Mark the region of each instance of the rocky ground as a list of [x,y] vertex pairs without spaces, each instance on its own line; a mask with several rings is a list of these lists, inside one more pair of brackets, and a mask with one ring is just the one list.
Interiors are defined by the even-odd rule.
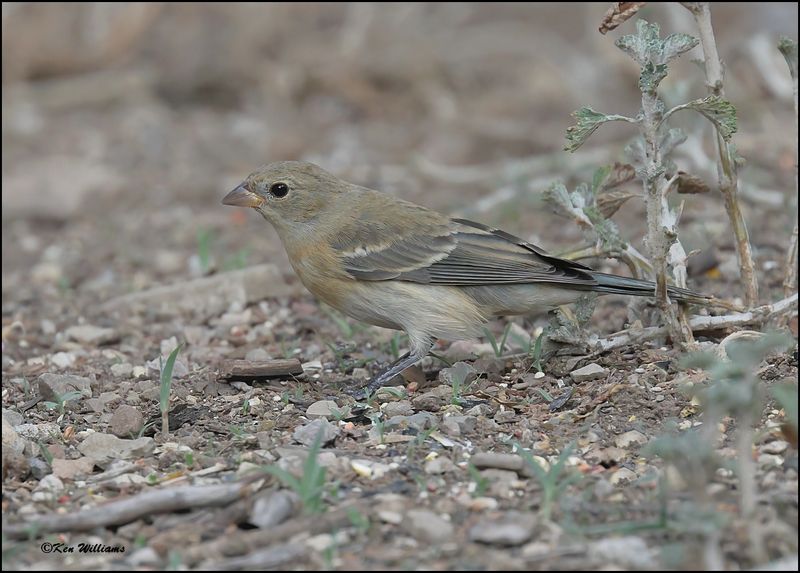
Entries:
[[[535,54],[515,31],[541,25],[542,17],[508,5],[491,14],[417,8],[373,14],[308,11],[285,6],[263,29],[254,24],[253,7],[238,7],[236,26],[211,26],[207,12],[168,7],[149,38],[152,51],[175,40],[168,33],[182,22],[244,41],[256,37],[269,57],[230,69],[188,40],[174,49],[185,58],[148,59],[148,47],[126,67],[69,77],[4,84],[2,275],[3,568],[13,569],[518,569],[689,569],[719,564],[734,570],[769,563],[796,570],[798,503],[797,437],[773,390],[797,378],[797,316],[785,317],[795,345],[751,365],[761,396],[748,451],[757,495],[752,512],[743,512],[739,472],[741,418],[711,418],[698,397],[711,384],[705,371],[682,367],[683,355],[666,340],[633,343],[604,354],[582,349],[538,359],[532,343],[550,319],[546,315],[495,321],[482,341],[438,342],[433,355],[373,396],[356,400],[351,392],[406,349],[405,336],[360,324],[315,301],[293,276],[275,234],[257,215],[219,205],[220,198],[266,158],[303,158],[318,162],[345,178],[445,211],[503,227],[557,253],[582,244],[581,230],[549,213],[540,194],[552,180],[586,181],[598,165],[619,159],[628,134],[608,135],[570,157],[560,152],[571,109],[605,98],[608,108],[636,106],[635,75],[603,48],[558,43],[544,29]],[[780,83],[754,82],[750,74],[767,73],[758,42],[736,48],[735,39],[722,43],[740,116],[736,145],[744,157],[743,202],[754,246],[763,303],[782,299],[782,265],[793,220],[795,136],[786,129],[794,114]],[[690,268],[692,288],[741,304],[735,250],[718,194],[686,195],[680,237],[702,264]],[[634,315],[623,297],[600,299],[586,331],[600,337],[625,329]],[[711,436],[702,449],[714,463],[694,467],[653,451],[655,438]],[[643,251],[644,209],[632,199],[615,216],[624,236]],[[675,159],[714,182],[713,148],[696,142]],[[161,366],[179,344],[169,396],[170,432],[161,432]],[[464,38],[484,32],[509,40],[471,61]],[[555,48],[575,67],[590,52],[601,63],[574,75],[553,66]],[[352,27],[369,29],[355,48],[335,34],[340,16]],[[698,332],[703,347],[715,351],[732,330]],[[558,21],[566,39],[578,18],[598,19],[591,6]],[[597,269],[625,274],[626,268],[615,261],[590,260]],[[398,48],[390,53],[366,49],[376,37]],[[445,54],[441,70],[413,54]],[[455,22],[466,35],[436,35],[442,25]],[[292,37],[280,25],[289,15],[299,31]],[[769,18],[767,10],[751,21],[756,30]]]

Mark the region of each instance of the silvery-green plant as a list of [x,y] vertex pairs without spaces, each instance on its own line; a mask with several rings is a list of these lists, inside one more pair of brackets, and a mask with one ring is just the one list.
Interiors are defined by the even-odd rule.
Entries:
[[648,229],[645,241],[655,274],[657,302],[674,340],[680,343],[692,342],[692,333],[685,320],[680,321],[669,301],[667,290],[668,267],[672,267],[674,280],[679,287],[686,287],[686,254],[677,237],[677,225],[681,210],[670,208],[666,196],[678,179],[678,169],[670,157],[675,148],[687,139],[680,129],[670,127],[667,120],[676,112],[688,109],[695,110],[714,124],[726,142],[737,129],[735,109],[728,101],[715,95],[698,99],[667,109],[659,94],[659,86],[668,74],[668,64],[697,45],[697,39],[685,34],[673,34],[661,39],[659,25],[638,20],[635,34],[623,36],[615,44],[639,65],[640,73],[638,85],[641,93],[641,108],[634,117],[599,112],[589,107],[583,107],[573,114],[576,124],[568,129],[566,150],[575,151],[603,124],[615,121],[627,122],[637,127],[639,135],[625,150],[642,185],[646,207]]
[[647,448],[650,454],[657,455],[677,468],[693,498],[692,520],[706,525],[697,529],[706,541],[707,568],[716,568],[721,561],[718,545],[721,530],[727,523],[714,508],[715,504],[708,496],[707,487],[715,478],[716,470],[723,465],[716,455],[720,424],[726,416],[736,419],[736,442],[737,455],[735,467],[739,480],[740,509],[749,531],[751,553],[755,561],[763,561],[766,557],[760,526],[754,518],[757,499],[757,491],[753,458],[754,428],[761,415],[763,407],[763,385],[757,373],[762,362],[769,354],[787,349],[794,341],[784,333],[763,334],[750,332],[734,335],[739,338],[719,346],[717,352],[703,352],[690,354],[681,361],[681,367],[706,370],[708,377],[707,385],[695,385],[692,389],[703,409],[703,424],[699,430],[691,430],[675,436],[668,435],[653,441]]
[[[798,248],[798,217],[796,212],[798,187],[798,171],[796,164],[795,171],[795,222],[786,256],[784,263],[784,279],[783,284],[784,296],[789,297],[797,288]],[[787,37],[782,37],[778,44],[778,48],[786,60],[793,86],[795,114],[795,133],[798,128],[798,49],[797,42]]]

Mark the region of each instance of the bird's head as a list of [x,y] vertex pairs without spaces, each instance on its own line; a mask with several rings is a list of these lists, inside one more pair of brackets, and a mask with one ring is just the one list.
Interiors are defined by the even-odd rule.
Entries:
[[276,227],[278,231],[297,225],[305,226],[318,218],[328,207],[333,205],[337,195],[346,191],[348,185],[314,164],[298,161],[284,161],[269,164],[260,168],[252,173],[238,186],[221,200],[224,205],[254,208]]

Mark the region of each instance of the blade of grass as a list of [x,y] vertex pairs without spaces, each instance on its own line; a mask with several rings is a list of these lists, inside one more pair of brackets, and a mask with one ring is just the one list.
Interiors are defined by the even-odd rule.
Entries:
[[181,348],[180,344],[170,353],[165,364],[159,355],[160,373],[160,406],[162,417],[162,437],[167,438],[169,434],[168,414],[169,412],[169,401],[171,389],[173,370],[176,359]]

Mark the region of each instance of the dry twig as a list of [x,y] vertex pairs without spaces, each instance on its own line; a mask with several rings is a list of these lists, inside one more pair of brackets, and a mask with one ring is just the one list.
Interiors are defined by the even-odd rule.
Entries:
[[[719,156],[718,171],[719,187],[724,199],[725,207],[735,236],[741,276],[745,287],[745,299],[748,307],[754,306],[758,300],[758,287],[747,228],[739,203],[739,189],[738,176],[734,152],[721,134],[719,128],[715,126],[717,145]],[[682,2],[682,5],[692,13],[696,22],[704,55],[706,76],[709,92],[716,97],[724,97],[723,80],[723,66],[718,54],[711,19],[709,2]]]
[[283,545],[256,550],[243,556],[224,559],[202,564],[198,569],[202,570],[219,571],[266,570],[289,566],[293,568],[298,567],[309,555],[308,547],[301,543],[288,543]]
[[249,380],[263,378],[269,378],[299,375],[303,373],[303,369],[298,359],[274,359],[263,361],[236,360],[228,359],[224,360],[220,363],[218,379],[233,380]]
[[[647,234],[645,242],[651,257],[655,273],[656,291],[654,296],[674,342],[681,344],[693,342],[690,329],[684,328],[685,321],[680,321],[668,297],[667,282],[668,263],[671,247],[677,244],[682,252],[683,250],[678,241],[676,227],[677,220],[672,214],[666,199],[668,192],[677,179],[677,175],[662,183],[661,178],[649,176],[642,178],[645,198],[647,221]],[[642,91],[642,133],[646,149],[646,174],[653,174],[662,172],[664,168],[660,140],[659,127],[663,119],[663,105],[656,91],[657,83],[646,89],[641,81]],[[685,251],[683,264],[685,270]],[[685,284],[679,286],[685,288]]]
[[188,548],[182,556],[185,562],[191,565],[209,559],[216,558],[220,555],[234,556],[247,554],[284,541],[298,534],[305,533],[311,535],[330,531],[334,529],[343,527],[351,523],[350,518],[353,509],[363,513],[365,508],[352,505],[346,505],[322,515],[313,515],[295,519],[269,529],[247,531],[243,531],[234,536],[224,536],[219,539]]
[[[694,316],[688,319],[688,324],[693,332],[717,330],[765,322],[771,318],[785,314],[797,308],[798,294],[791,296],[774,303],[760,306],[747,311],[718,316]],[[606,338],[597,340],[595,344],[598,352],[604,352],[623,347],[631,344],[650,340],[667,335],[669,331],[666,326],[627,330],[616,333]]]
[[13,538],[36,537],[46,533],[87,531],[100,527],[125,524],[151,514],[172,512],[208,506],[219,506],[228,504],[251,493],[251,484],[244,482],[223,485],[178,487],[154,491],[148,491],[100,506],[70,514],[62,515],[49,514],[36,517],[24,523],[4,524],[3,529],[4,535]]
[[[798,245],[798,226],[797,213],[795,213],[795,222],[786,258],[784,264],[784,279],[783,284],[784,296],[788,296],[797,289]],[[782,38],[779,44],[779,49],[786,59],[789,68],[793,86],[795,117],[795,142],[797,137],[798,127],[798,52],[797,43],[787,38]],[[798,171],[797,148],[795,158],[795,207],[797,206],[798,192]]]

